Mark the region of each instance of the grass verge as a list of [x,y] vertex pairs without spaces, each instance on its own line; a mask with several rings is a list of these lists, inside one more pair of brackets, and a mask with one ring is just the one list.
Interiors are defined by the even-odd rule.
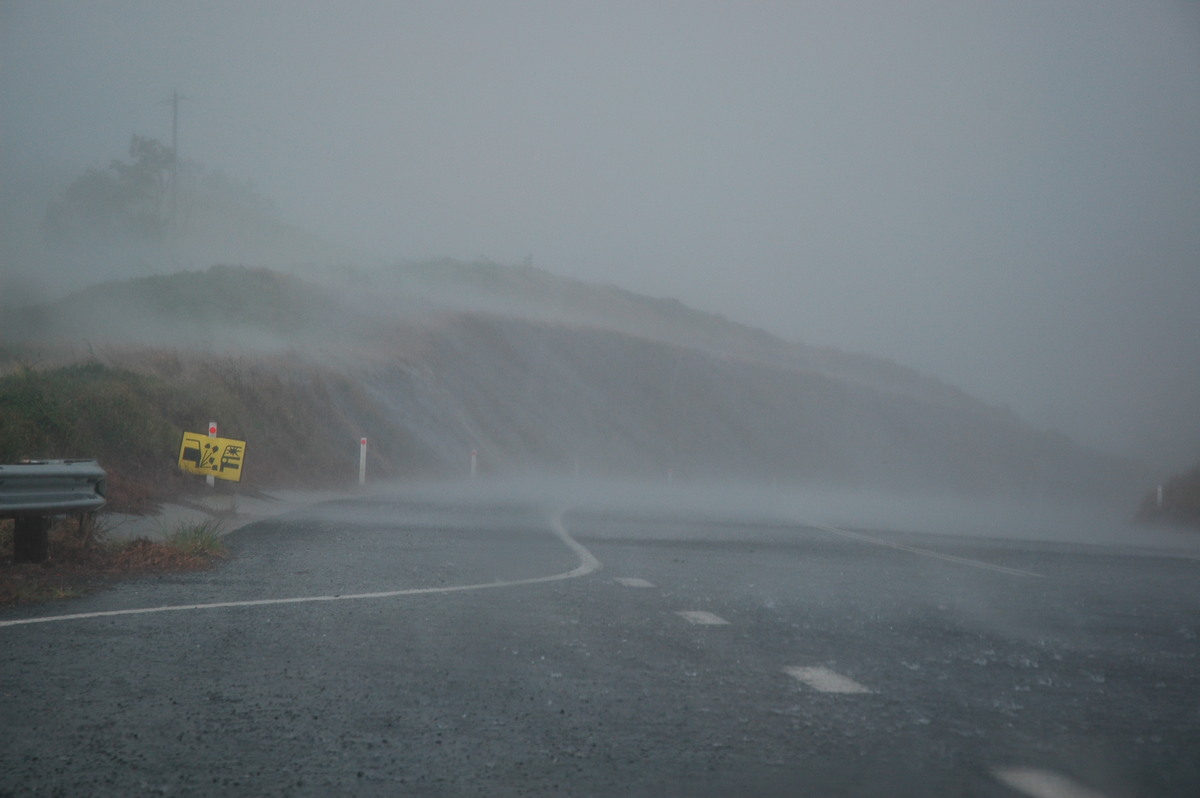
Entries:
[[221,540],[224,533],[223,525],[217,519],[207,519],[202,521],[181,525],[166,538],[166,545],[185,555],[203,557],[217,557],[224,556],[225,550]]
[[65,519],[57,521],[50,529],[50,558],[43,564],[17,564],[12,561],[12,521],[0,521],[0,606],[12,606],[77,596],[103,588],[122,579],[152,574],[187,572],[210,568],[214,561],[228,556],[222,541],[223,525],[212,519],[179,525],[160,542],[142,538],[111,542],[102,520],[84,517],[87,520]]

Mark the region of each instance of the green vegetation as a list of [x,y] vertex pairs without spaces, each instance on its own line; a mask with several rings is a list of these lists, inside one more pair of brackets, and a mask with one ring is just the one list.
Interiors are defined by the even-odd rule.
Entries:
[[1081,450],[1063,438],[1031,429],[1012,415],[888,362],[795,345],[680,305],[559,278],[529,266],[437,261],[363,273],[333,273],[312,282],[270,270],[225,266],[101,285],[54,302],[0,314],[0,420],[0,459],[94,456],[111,475],[110,503],[118,507],[204,484],[175,468],[180,436],[217,420],[222,436],[248,441],[241,488],[222,483],[220,490],[344,485],[357,479],[358,438],[370,437],[370,478],[462,474],[463,453],[478,449],[485,474],[563,468],[583,458],[590,473],[637,475],[723,476],[1012,494],[1028,491],[1110,495],[1141,483],[1127,463]]
[[0,521],[0,563],[6,564],[0,571],[0,606],[44,601],[76,596],[103,586],[114,579],[145,574],[199,570],[210,566],[213,560],[225,557],[227,553],[222,542],[223,527],[218,521],[208,520],[180,525],[161,542],[140,538],[129,540],[111,540],[102,518],[88,515],[81,519],[73,518],[60,519],[49,530],[50,558],[45,564],[12,565],[13,521]]
[[60,200],[51,204],[46,213],[45,228],[51,239],[72,243],[98,235],[110,236],[115,235],[137,240],[155,240],[163,237],[168,223],[165,198],[175,157],[172,149],[151,138],[133,135],[129,150],[130,163],[114,159],[107,170],[89,169],[68,187]]
[[[317,486],[349,481],[356,477],[357,440],[363,433],[352,419],[379,413],[353,383],[310,367],[292,370],[236,361],[187,359],[163,352],[138,357],[141,372],[94,362],[47,369],[21,367],[0,378],[0,462],[10,463],[28,459],[96,458],[109,474],[109,506],[116,510],[142,512],[152,509],[154,501],[204,485],[202,479],[178,472],[177,458],[183,431],[204,431],[210,418],[219,422],[221,435],[248,441],[242,490],[256,490],[280,484]],[[386,430],[386,421],[374,417],[378,430]],[[376,471],[387,473],[387,463],[379,463]]]
[[293,333],[311,323],[312,317],[326,314],[333,303],[316,288],[298,279],[262,268],[215,265],[204,271],[191,271],[170,275],[155,275],[123,283],[108,283],[75,298],[74,305],[124,304],[168,325],[184,324],[214,326],[235,324],[260,330]]
[[26,367],[0,378],[0,462],[15,462],[30,458],[41,459],[97,456],[117,452],[121,463],[132,472],[141,472],[154,463],[157,455],[170,449],[177,434],[160,409],[172,391],[160,380],[91,362],[42,372]]
[[274,342],[276,350],[294,342],[306,332],[328,335],[332,319],[344,323],[356,317],[342,308],[335,296],[297,278],[260,268],[217,265],[204,270],[143,277],[127,281],[102,284],[43,305],[7,310],[0,318],[0,336],[14,347],[34,345],[39,350],[57,351],[71,342],[86,342],[90,354],[93,341],[102,347],[138,345],[156,348],[177,347],[191,351],[214,343],[243,352],[256,351],[265,342]]
[[205,557],[223,556],[225,551],[222,541],[224,531],[222,523],[214,519],[207,519],[202,521],[181,525],[166,537],[166,545],[184,554]]
[[252,183],[236,181],[195,161],[177,158],[172,148],[153,138],[134,134],[131,138],[127,160],[112,159],[107,169],[89,168],[73,180],[57,199],[47,205],[43,225],[47,239],[54,244],[93,245],[102,240],[161,243],[170,232],[177,235],[196,212],[217,208],[228,214],[248,215],[262,219],[274,219],[275,205],[259,193]]

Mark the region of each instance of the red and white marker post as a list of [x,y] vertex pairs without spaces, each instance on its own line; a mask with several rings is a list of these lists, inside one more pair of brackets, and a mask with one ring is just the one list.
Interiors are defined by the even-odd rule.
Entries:
[[[216,421],[210,421],[208,427],[208,436],[211,438],[216,438],[218,434],[218,429]],[[209,487],[215,487],[215,477],[211,475],[206,476],[206,481]]]

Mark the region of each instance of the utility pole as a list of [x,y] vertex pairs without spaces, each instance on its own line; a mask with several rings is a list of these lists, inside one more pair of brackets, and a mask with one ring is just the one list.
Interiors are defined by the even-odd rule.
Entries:
[[173,91],[172,98],[172,150],[171,175],[170,225],[173,236],[176,228],[176,220],[178,184],[178,114],[180,97],[177,91]]
[[168,223],[172,237],[177,233],[178,191],[179,162],[178,151],[179,101],[187,98],[183,95],[179,95],[178,91],[173,91],[171,97],[160,104],[170,104],[172,108],[172,128],[170,174],[170,192],[168,214],[169,214]]
[[168,202],[168,217],[166,221],[167,243],[168,248],[166,254],[174,262],[181,232],[178,203],[180,162],[178,151],[179,106],[181,100],[188,99],[176,90],[161,104],[170,104],[172,113],[171,152],[169,170],[170,192]]

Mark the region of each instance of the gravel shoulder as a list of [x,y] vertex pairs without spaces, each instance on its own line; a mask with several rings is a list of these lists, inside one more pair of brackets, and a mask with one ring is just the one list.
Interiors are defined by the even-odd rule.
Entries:
[[51,556],[45,563],[19,564],[7,560],[0,562],[0,607],[36,604],[98,592],[123,581],[151,574],[177,573],[208,569],[229,555],[218,539],[199,550],[193,545],[180,545],[179,537],[192,529],[224,536],[250,524],[321,502],[345,496],[346,492],[282,490],[250,496],[217,493],[210,496],[182,497],[160,504],[154,514],[100,513],[87,532],[72,519],[63,519],[51,531]]

